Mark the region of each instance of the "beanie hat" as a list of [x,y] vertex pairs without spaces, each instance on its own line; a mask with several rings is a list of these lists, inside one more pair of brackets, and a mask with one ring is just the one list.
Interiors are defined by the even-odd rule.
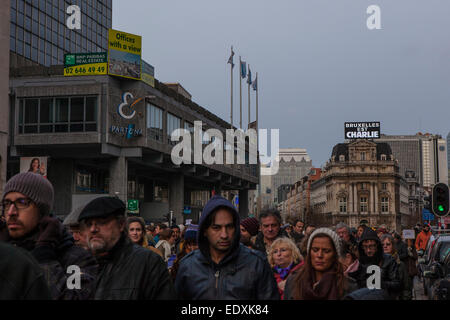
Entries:
[[242,220],[240,224],[252,235],[250,236],[255,236],[258,232],[259,227],[259,223],[257,219],[253,217],[251,217],[243,220]]
[[13,192],[17,192],[21,193],[31,199],[37,206],[39,208],[42,215],[46,215],[50,213],[53,205],[54,194],[54,190],[52,184],[45,178],[42,175],[30,172],[23,172],[25,173],[20,173],[12,177],[6,184],[3,191],[2,200],[9,193]]
[[198,225],[192,224],[188,226],[185,232],[184,239],[187,240],[195,240],[197,237],[198,229]]
[[338,256],[340,256],[341,248],[340,239],[338,235],[335,232],[328,228],[317,228],[311,235],[308,240],[307,247],[307,252],[308,254],[313,240],[317,235],[321,234],[325,234],[330,237],[333,242]]

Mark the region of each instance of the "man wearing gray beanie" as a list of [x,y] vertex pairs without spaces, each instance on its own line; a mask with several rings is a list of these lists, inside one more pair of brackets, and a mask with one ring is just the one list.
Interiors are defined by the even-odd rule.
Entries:
[[[74,245],[74,239],[67,231],[59,220],[50,216],[54,197],[53,185],[41,175],[30,172],[14,175],[5,185],[2,197],[1,208],[6,224],[0,228],[0,241],[4,241],[29,251],[42,268],[53,299],[87,299],[91,296],[95,280],[95,276],[97,269],[97,263],[90,253],[82,248]],[[80,285],[68,286],[68,279],[71,275],[73,266],[78,266],[80,271]]]

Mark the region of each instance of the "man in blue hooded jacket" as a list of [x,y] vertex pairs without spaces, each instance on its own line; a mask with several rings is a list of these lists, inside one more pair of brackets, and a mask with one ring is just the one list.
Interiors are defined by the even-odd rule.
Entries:
[[181,260],[175,283],[175,288],[180,299],[193,300],[274,300],[280,299],[275,279],[269,265],[263,254],[240,244],[240,225],[239,214],[230,202],[224,198],[216,195],[212,197],[203,210],[199,225],[198,239],[199,249],[192,252]]

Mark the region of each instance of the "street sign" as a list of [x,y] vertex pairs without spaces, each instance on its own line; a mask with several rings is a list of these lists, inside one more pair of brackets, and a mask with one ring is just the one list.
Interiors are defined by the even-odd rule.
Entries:
[[184,214],[191,214],[191,207],[189,206],[184,206],[183,211]]
[[99,53],[69,53],[64,55],[64,76],[75,76],[98,75],[107,75],[107,52],[101,52]]
[[427,221],[433,220],[435,219],[434,214],[427,210],[428,209],[423,209],[422,212],[422,220],[429,220]]
[[134,199],[129,199],[127,202],[128,205],[127,206],[128,212],[134,214],[138,214],[139,212],[139,201]]
[[404,229],[402,233],[403,239],[415,239],[415,233],[413,229]]

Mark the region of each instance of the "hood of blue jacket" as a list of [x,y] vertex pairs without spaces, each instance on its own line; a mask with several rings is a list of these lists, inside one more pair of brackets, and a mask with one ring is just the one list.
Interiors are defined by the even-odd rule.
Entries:
[[232,213],[235,227],[235,231],[232,244],[229,251],[227,255],[222,261],[228,256],[237,251],[239,247],[240,239],[240,218],[238,213],[236,209],[230,201],[219,195],[214,195],[208,202],[203,209],[199,224],[199,231],[197,236],[199,248],[202,253],[206,258],[210,259],[210,252],[208,239],[204,235],[206,228],[205,222],[210,214],[211,215],[217,208],[222,207],[228,208]]

